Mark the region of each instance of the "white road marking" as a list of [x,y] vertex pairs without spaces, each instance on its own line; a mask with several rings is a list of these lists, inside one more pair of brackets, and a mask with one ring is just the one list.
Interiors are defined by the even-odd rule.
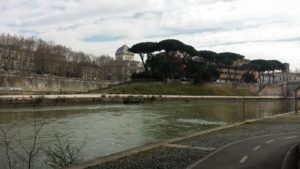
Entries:
[[245,162],[246,162],[246,161],[248,158],[248,156],[244,156],[239,162],[241,164]]
[[285,137],[285,139],[291,139],[299,137],[297,136],[292,136],[288,137]]
[[265,142],[268,144],[274,142],[274,140],[270,140]]
[[251,150],[255,151],[261,148],[261,146],[259,145],[255,147]]

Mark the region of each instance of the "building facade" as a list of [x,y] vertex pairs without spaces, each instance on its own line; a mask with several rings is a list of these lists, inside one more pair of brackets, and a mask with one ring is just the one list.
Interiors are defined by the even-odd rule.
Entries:
[[300,73],[294,73],[290,72],[290,68],[289,63],[284,63],[284,68],[282,72],[275,72],[274,75],[271,71],[271,73],[264,73],[263,76],[263,80],[262,78],[263,83],[267,84],[268,83],[275,83],[292,82],[300,82]]
[[[262,79],[263,83],[267,84],[268,83],[275,83],[292,82],[300,82],[300,74],[298,73],[282,72],[278,72],[274,73],[274,75],[272,73],[268,74],[264,74]],[[273,76],[274,76],[274,80],[273,81]]]
[[[239,83],[243,82],[243,78],[242,80],[243,74],[247,73],[247,71],[236,69],[219,69],[220,75],[219,79],[217,80],[220,82],[239,82]],[[254,78],[256,82],[260,82],[259,73],[257,72],[252,72],[252,73],[254,76]]]
[[129,51],[129,47],[126,45],[124,45],[118,49],[115,54],[116,59],[114,67],[115,67],[114,76],[115,78],[125,82],[131,80],[131,75],[134,73],[142,72],[143,70],[143,65],[139,62],[134,60],[134,56],[135,54]]
[[[243,80],[242,78],[245,73],[247,73],[247,71],[241,69],[240,67],[245,64],[247,64],[251,61],[250,60],[244,59],[240,59],[235,61],[234,62],[232,66],[233,68],[228,69],[222,68],[218,69],[220,73],[220,76],[218,80],[220,82],[243,82]],[[260,82],[259,75],[259,73],[257,72],[250,72],[254,75],[254,79],[258,82]]]
[[115,54],[116,58],[116,60],[123,61],[134,61],[134,53],[133,53],[129,51],[129,47],[126,45],[124,45],[118,49]]

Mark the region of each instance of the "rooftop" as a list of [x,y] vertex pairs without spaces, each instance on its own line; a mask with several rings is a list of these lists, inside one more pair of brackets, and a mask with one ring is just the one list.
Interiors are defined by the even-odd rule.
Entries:
[[134,53],[133,53],[128,50],[130,48],[126,45],[124,45],[117,50],[115,55],[124,55],[124,54],[128,55],[132,55],[133,57]]

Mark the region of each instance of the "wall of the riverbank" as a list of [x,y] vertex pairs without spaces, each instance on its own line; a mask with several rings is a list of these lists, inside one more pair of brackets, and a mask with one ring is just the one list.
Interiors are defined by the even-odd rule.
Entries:
[[[167,95],[137,95],[115,94],[71,94],[69,95],[12,95],[0,96],[0,107],[23,106],[39,106],[50,105],[73,104],[85,104],[114,103],[137,104],[144,103],[166,101],[187,101],[185,102],[200,100],[238,100],[240,101],[244,99],[249,99],[247,100],[256,99],[254,100],[265,99],[269,100],[271,99],[288,99],[283,97],[263,96],[265,97],[259,96],[200,96],[189,96]],[[288,98],[289,99],[293,98]]]
[[215,87],[230,88],[235,89],[239,89],[248,90],[252,92],[257,93],[259,90],[259,84],[255,84],[239,83],[207,83],[206,85],[208,86]]
[[287,95],[284,88],[283,84],[267,84],[259,91],[259,95],[262,96],[285,96]]
[[[86,81],[81,79],[71,78],[57,77],[59,76],[35,75],[28,76],[17,74],[0,74],[0,88],[7,87],[23,90],[21,91],[14,92],[10,91],[8,92],[0,89],[0,94],[59,94],[82,93],[108,87],[108,86],[113,84],[117,84],[119,82],[107,81]],[[261,96],[285,96],[292,95],[287,93],[286,89],[283,84],[265,84],[263,87],[258,84],[234,83],[207,83],[206,86],[213,88],[221,88],[238,89],[247,90],[251,92],[256,93]]]
[[265,84],[261,86],[259,85],[261,84],[255,84],[237,83],[210,83],[206,85],[218,87],[223,87],[237,89],[244,89],[249,90],[252,92],[258,93],[259,96],[287,96],[286,90],[287,90],[283,84]]
[[112,84],[116,84],[118,82],[106,81],[87,81],[79,79],[73,78],[69,78],[53,76],[41,76],[37,75],[25,76],[13,74],[1,74],[0,77],[0,87],[10,87],[21,88],[23,92],[27,92],[34,91],[32,92],[59,93],[73,93],[73,92],[77,93],[86,92],[98,89],[107,87]]
[[256,93],[260,96],[291,96],[286,93],[287,91],[286,86],[285,86],[282,84],[265,84],[261,86],[259,85],[261,84],[255,84],[237,83],[209,83],[206,85],[217,87],[229,88],[236,89],[242,89],[249,90],[252,92]]

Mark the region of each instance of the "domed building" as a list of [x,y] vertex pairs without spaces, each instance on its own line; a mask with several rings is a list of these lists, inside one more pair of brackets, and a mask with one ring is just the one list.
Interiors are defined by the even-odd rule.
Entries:
[[115,54],[116,58],[116,60],[130,61],[134,61],[134,53],[133,53],[129,51],[129,47],[126,45],[124,45],[118,49]]
[[115,54],[115,59],[116,57],[114,76],[116,80],[119,80],[124,82],[132,80],[131,79],[131,75],[134,73],[142,72],[143,70],[143,65],[139,62],[134,60],[134,56],[135,54],[129,51],[129,47],[126,45],[124,45],[118,49]]

